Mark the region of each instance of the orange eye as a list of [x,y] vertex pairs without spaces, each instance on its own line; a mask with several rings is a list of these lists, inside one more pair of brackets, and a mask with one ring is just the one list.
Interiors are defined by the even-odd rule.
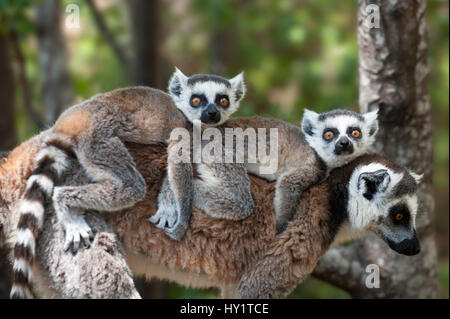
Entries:
[[395,216],[395,220],[397,221],[401,221],[403,218],[403,214],[401,213],[397,213]]
[[359,130],[353,130],[351,134],[352,136],[352,137],[356,138],[360,137],[361,134]]
[[193,97],[191,100],[191,104],[194,106],[199,106],[199,105],[201,101],[199,97]]
[[331,131],[326,131],[324,134],[324,138],[327,140],[329,140],[333,138],[334,137],[334,133]]
[[219,102],[222,107],[227,107],[229,103],[228,99],[226,98],[221,98]]

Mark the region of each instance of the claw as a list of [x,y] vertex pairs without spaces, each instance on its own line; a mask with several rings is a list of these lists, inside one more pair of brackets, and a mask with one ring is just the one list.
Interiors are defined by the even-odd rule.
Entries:
[[166,229],[165,230],[167,235],[173,239],[178,241],[182,239],[184,236],[187,230],[187,225],[183,223],[179,222],[181,223],[177,223],[174,227]]
[[77,253],[79,248],[80,240],[79,234],[76,234],[75,237],[74,241],[72,243],[72,253],[75,254]]
[[94,238],[94,234],[91,229],[88,230],[89,239],[91,242]]
[[90,241],[95,237],[93,233],[89,226],[81,215],[75,215],[70,220],[62,223],[65,233],[66,238],[65,239],[64,248],[63,246],[64,251],[68,251],[71,247],[71,252],[75,255],[79,249],[84,247],[89,249],[90,245]]

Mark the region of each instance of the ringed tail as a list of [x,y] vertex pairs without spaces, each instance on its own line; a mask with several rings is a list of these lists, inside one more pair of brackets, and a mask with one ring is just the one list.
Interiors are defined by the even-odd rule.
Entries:
[[44,147],[36,156],[36,167],[28,179],[24,195],[19,207],[19,220],[16,232],[15,241],[13,263],[12,286],[10,294],[10,299],[22,299],[33,298],[32,287],[33,274],[32,273],[32,266],[35,260],[36,246],[39,234],[42,228],[44,220],[44,213],[49,204],[51,204],[54,186],[63,173],[67,169],[69,162],[69,157],[75,156],[71,148],[66,146],[66,143],[58,140],[54,140],[48,143]]

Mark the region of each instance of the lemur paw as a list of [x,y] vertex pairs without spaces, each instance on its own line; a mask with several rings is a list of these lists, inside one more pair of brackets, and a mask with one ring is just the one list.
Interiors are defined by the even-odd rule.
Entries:
[[155,224],[155,226],[161,229],[165,230],[174,226],[177,221],[178,217],[178,213],[175,207],[165,207],[163,208],[159,208],[157,212],[153,216],[149,218],[149,221]]
[[187,230],[188,224],[179,218],[179,213],[175,206],[167,207],[167,206],[163,208],[159,208],[157,212],[153,216],[149,218],[149,221],[155,224],[155,226],[165,231],[168,236],[176,240],[180,240],[183,237]]
[[65,232],[65,236],[64,251],[67,251],[71,248],[73,254],[77,253],[81,243],[87,248],[89,248],[92,239],[93,241],[94,235],[90,227],[81,215],[76,215],[71,218],[70,222],[66,222],[62,223],[63,228]]
[[277,235],[283,232],[287,229],[288,223],[287,221],[281,223],[276,225],[276,233]]
[[173,227],[165,229],[166,234],[170,237],[178,241],[182,239],[185,234],[187,230],[188,226],[188,224],[181,221],[179,222],[177,222]]

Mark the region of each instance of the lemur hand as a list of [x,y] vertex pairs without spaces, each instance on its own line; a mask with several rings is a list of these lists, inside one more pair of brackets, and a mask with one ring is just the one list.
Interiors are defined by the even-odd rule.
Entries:
[[80,246],[81,241],[85,248],[89,248],[92,239],[93,241],[94,235],[90,227],[86,222],[83,216],[79,214],[72,212],[70,220],[66,219],[60,222],[65,232],[65,236],[64,251],[67,251],[71,248],[73,254],[77,253]]

